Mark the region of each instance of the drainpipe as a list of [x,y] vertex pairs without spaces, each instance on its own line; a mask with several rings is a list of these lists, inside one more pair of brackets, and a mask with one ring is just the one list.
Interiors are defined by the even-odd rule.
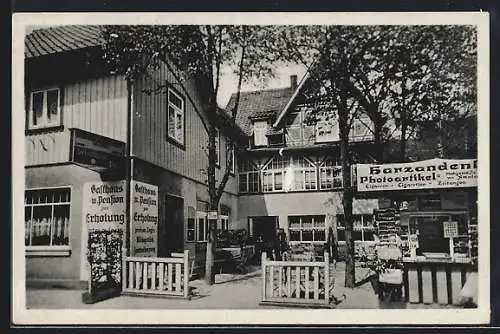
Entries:
[[130,255],[130,245],[131,205],[130,201],[131,183],[133,168],[133,163],[131,158],[132,154],[132,139],[133,107],[134,102],[133,89],[133,84],[130,79],[127,78],[127,117],[126,134],[125,157],[125,181],[126,195],[125,193],[126,201],[126,217],[123,236],[122,249],[122,291],[124,287],[123,285],[126,281],[126,263],[125,258]]

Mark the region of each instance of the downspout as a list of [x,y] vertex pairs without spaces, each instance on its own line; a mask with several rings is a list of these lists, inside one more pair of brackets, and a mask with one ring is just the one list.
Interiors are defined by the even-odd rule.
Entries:
[[133,169],[132,155],[133,111],[134,98],[133,91],[134,86],[130,79],[127,78],[127,115],[126,134],[125,157],[125,172],[126,204],[126,217],[124,229],[124,236],[122,244],[122,292],[125,285],[123,285],[126,281],[126,257],[131,255],[130,252],[130,247],[131,205],[131,198],[130,194],[131,190],[131,184]]

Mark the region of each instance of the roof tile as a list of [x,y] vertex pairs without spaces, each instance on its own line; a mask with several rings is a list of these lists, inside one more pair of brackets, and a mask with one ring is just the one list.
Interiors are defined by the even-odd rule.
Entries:
[[[294,89],[290,87],[286,87],[284,88],[280,88],[256,91],[241,92],[239,104],[236,119],[237,124],[241,127],[246,134],[250,136],[252,133],[252,123],[251,119],[266,116],[273,119],[285,106],[294,93]],[[236,101],[236,94],[233,93],[226,107],[226,110],[232,110]]]
[[25,37],[25,58],[33,58],[41,56],[60,52],[78,50],[76,49],[101,45],[103,41],[101,35],[102,27],[100,26],[80,25],[78,26],[73,25],[61,26],[34,30]]

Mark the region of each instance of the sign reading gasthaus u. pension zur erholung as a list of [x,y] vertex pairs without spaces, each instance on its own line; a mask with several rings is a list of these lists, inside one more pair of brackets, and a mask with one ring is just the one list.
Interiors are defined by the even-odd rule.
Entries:
[[443,159],[433,159],[422,161],[409,163],[387,164],[357,164],[357,191],[403,190],[420,189],[447,188],[477,187],[477,159],[463,159],[459,160]]
[[157,236],[158,214],[158,186],[143,183],[138,181],[131,181],[131,227],[130,231],[131,243],[131,256],[150,257],[157,257]]
[[94,230],[108,230],[123,229],[126,219],[126,192],[125,181],[120,181],[116,182],[93,182],[85,183],[83,189],[83,217],[89,231]]

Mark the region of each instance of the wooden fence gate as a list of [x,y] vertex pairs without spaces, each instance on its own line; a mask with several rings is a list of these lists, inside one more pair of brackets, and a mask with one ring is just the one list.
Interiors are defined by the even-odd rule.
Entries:
[[263,251],[261,260],[262,266],[262,300],[261,304],[266,305],[294,306],[317,307],[329,307],[331,294],[334,286],[334,280],[335,272],[330,266],[328,253],[324,253],[323,261],[304,262],[300,261],[271,261],[267,259],[267,254]]
[[122,294],[127,295],[153,295],[169,297],[174,297],[189,298],[190,295],[189,290],[189,271],[188,250],[183,253],[172,253],[172,257],[167,258],[149,257],[126,257],[124,262],[122,279],[123,283]]

